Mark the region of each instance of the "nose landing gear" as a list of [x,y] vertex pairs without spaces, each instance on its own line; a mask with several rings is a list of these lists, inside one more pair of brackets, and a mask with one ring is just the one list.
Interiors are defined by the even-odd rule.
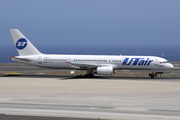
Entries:
[[163,74],[163,72],[154,72],[154,70],[151,74],[150,72],[149,75],[152,79],[153,78],[156,76],[158,75],[156,74]]
[[152,72],[151,76],[150,74],[151,78],[153,78],[158,75],[154,72]]

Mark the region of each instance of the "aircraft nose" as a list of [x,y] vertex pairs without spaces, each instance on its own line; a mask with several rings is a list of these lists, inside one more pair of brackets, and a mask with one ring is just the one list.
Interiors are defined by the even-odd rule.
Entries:
[[172,68],[175,66],[170,63],[169,66]]

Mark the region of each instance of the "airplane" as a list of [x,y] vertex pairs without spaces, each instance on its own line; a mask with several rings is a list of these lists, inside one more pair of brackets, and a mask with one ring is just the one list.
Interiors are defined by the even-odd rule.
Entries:
[[103,75],[111,75],[117,71],[115,70],[149,70],[153,72],[148,75],[152,78],[153,78],[159,74],[163,74],[162,70],[170,70],[174,68],[174,66],[165,59],[160,57],[152,56],[135,56],[113,55],[79,55],[51,54],[44,54],[38,51],[38,49],[17,29],[10,29],[11,34],[18,52],[20,56],[11,57],[10,56],[11,60],[22,63],[40,67],[49,68],[64,69],[85,70],[88,72],[83,76],[88,77],[93,77],[95,73],[96,74]]

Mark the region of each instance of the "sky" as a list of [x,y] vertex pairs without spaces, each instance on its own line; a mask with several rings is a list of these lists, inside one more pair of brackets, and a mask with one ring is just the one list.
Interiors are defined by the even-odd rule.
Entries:
[[180,0],[109,0],[0,0],[0,40],[1,42],[0,46],[15,47],[9,29],[19,29],[36,47],[43,46],[70,46],[113,46],[146,46],[150,45],[161,46],[165,46],[169,45],[174,46],[180,46]]

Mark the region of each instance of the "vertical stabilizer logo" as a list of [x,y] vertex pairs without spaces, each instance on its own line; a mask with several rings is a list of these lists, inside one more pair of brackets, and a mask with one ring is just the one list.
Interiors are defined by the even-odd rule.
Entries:
[[16,43],[16,48],[20,50],[24,49],[27,45],[27,40],[24,38],[19,39]]

